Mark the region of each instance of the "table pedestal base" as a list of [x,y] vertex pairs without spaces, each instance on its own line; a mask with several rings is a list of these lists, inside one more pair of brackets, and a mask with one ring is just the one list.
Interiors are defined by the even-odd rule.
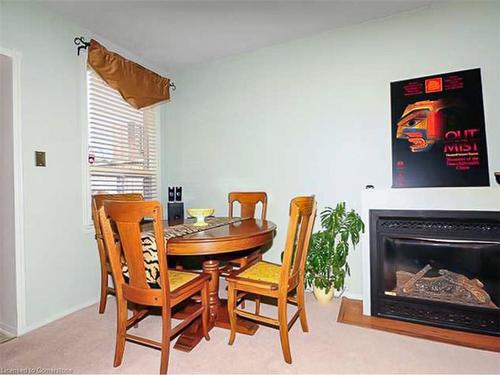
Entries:
[[[199,318],[181,333],[174,346],[175,349],[186,352],[190,352],[204,337],[202,331],[201,322]],[[216,319],[209,322],[209,330],[211,330],[214,326],[217,327],[229,330],[230,326],[227,309],[227,300],[221,299],[217,309]],[[259,326],[251,321],[238,318],[237,323],[237,332],[242,334],[253,335],[258,330]],[[189,313],[189,310],[196,306],[189,305],[184,310],[174,314],[174,318],[181,318]],[[229,338],[229,331],[228,333],[228,340]]]
[[[215,322],[215,326],[221,328],[225,329],[230,330],[230,325],[227,306],[227,300],[221,300],[221,304],[218,310],[217,318]],[[237,320],[237,325],[236,329],[237,333],[240,333],[248,335],[254,335],[259,328],[258,324],[246,319],[242,319],[238,317]]]

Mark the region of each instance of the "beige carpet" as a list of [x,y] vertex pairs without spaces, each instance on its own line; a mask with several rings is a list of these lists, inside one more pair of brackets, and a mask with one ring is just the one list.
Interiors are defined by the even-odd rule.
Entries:
[[[255,336],[238,335],[233,346],[227,346],[228,331],[216,328],[211,331],[211,341],[202,343],[190,353],[171,350],[169,373],[405,373],[500,373],[500,354],[450,345],[337,323],[336,318],[339,306],[339,300],[328,306],[318,305],[312,296],[307,295],[310,334],[303,334],[298,321],[291,330],[292,365],[287,365],[282,358],[278,331],[262,326]],[[66,369],[76,373],[107,373],[111,372],[134,373],[159,373],[159,351],[128,343],[126,347],[123,365],[115,370],[112,366],[114,347],[115,316],[114,301],[111,297],[105,315],[97,315],[97,306],[89,307],[14,340],[0,345],[0,368],[49,368]],[[158,318],[154,317],[142,321],[138,330],[158,339],[160,327]],[[275,312],[274,306],[266,309],[269,314]]]

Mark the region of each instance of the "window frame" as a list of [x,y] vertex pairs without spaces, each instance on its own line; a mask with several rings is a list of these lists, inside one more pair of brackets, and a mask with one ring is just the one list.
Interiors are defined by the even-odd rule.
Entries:
[[[88,162],[89,134],[88,91],[87,70],[92,68],[87,66],[86,60],[82,61],[80,85],[80,89],[82,108],[81,112],[82,148],[81,152],[83,165],[82,172],[83,192],[82,190],[83,212],[82,220],[84,233],[94,233],[94,228],[92,218],[91,203],[92,197],[90,171],[90,166]],[[157,200],[162,201],[162,161],[161,135],[162,113],[161,109],[163,105],[161,104],[153,108],[155,119],[156,150],[156,172]]]

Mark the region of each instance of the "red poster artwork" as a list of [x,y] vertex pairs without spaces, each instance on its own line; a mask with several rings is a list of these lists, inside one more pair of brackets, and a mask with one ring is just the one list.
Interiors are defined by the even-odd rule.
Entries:
[[393,187],[435,187],[458,186],[488,186],[489,182],[485,127],[480,69],[463,71],[436,75],[391,83],[393,175]]

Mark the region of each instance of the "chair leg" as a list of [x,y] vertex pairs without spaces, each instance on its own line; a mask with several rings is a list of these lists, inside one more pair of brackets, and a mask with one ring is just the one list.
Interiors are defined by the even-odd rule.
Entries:
[[166,374],[168,369],[169,354],[170,344],[171,324],[170,313],[170,309],[163,306],[162,309],[162,329],[161,352],[161,357],[160,374]]
[[[248,257],[243,257],[242,259],[241,257],[240,268],[241,268],[245,267],[248,263]],[[242,309],[245,309],[246,305],[245,302],[245,298],[246,294],[245,293],[242,297],[240,305]]]
[[237,292],[233,283],[230,282],[228,286],[228,301],[227,305],[228,309],[228,315],[230,322],[230,332],[229,345],[232,345],[234,342],[236,334],[236,321],[237,317],[236,312],[236,302]]
[[101,286],[100,297],[99,310],[99,314],[103,314],[105,312],[107,300],[108,282],[108,273],[106,267],[101,265]]
[[201,291],[201,301],[204,311],[203,309],[202,318],[202,328],[204,336],[207,341],[211,340],[210,339],[208,331],[209,307],[209,287],[208,282],[205,282],[203,287]]
[[260,313],[260,309],[261,297],[259,295],[255,295],[255,314],[259,315],[258,314]]
[[292,362],[290,347],[289,342],[288,326],[287,321],[287,302],[286,297],[278,299],[278,316],[280,337],[283,355],[286,363],[291,364]]
[[[140,310],[139,306],[138,305],[134,303],[132,308],[133,316],[135,316]],[[138,328],[139,324],[140,323],[136,322],[133,327],[136,328]]]
[[303,332],[308,332],[308,326],[306,313],[305,306],[304,287],[304,284],[303,282],[298,284],[297,291],[297,303],[300,313],[299,311],[300,317],[300,321]]
[[117,367],[121,365],[123,357],[125,346],[125,341],[127,321],[127,301],[121,297],[117,297],[117,324],[116,341],[115,348],[114,367]]

